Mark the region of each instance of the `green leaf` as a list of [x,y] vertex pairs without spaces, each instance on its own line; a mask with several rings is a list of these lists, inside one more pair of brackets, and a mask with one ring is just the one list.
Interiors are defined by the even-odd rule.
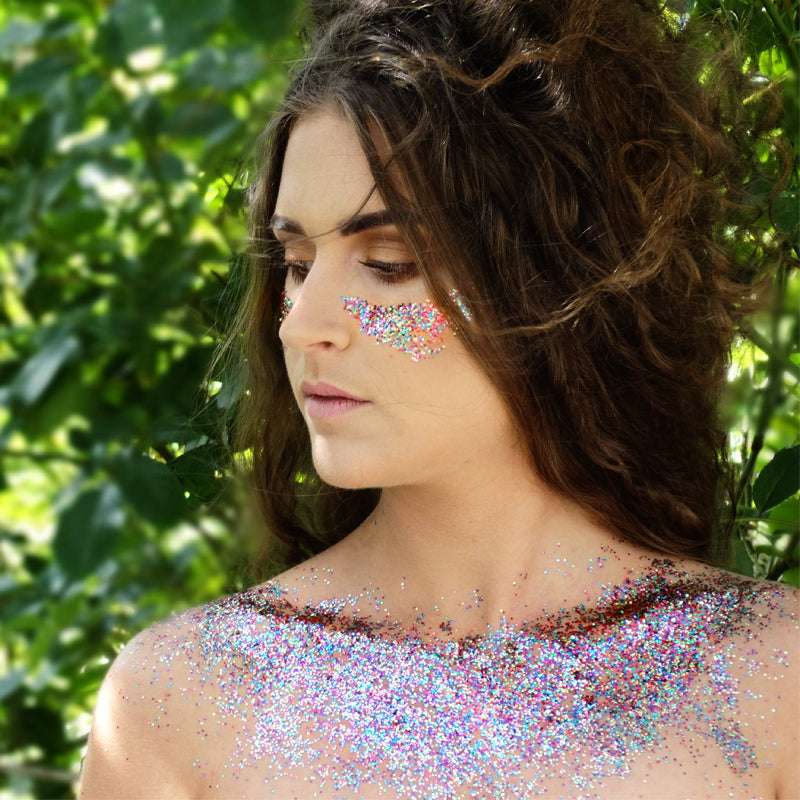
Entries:
[[109,483],[99,488],[84,491],[61,515],[56,532],[53,546],[56,560],[67,575],[74,579],[83,578],[98,568],[110,554],[124,523],[123,499],[117,486]]
[[765,555],[776,558],[781,556],[783,554],[783,550],[778,547],[773,541],[760,543],[755,545],[753,549],[756,554]]
[[19,717],[17,721],[21,728],[27,731],[31,740],[44,751],[45,755],[52,755],[61,752],[64,748],[66,742],[62,718],[58,711],[43,705],[33,707],[23,707],[17,711]]
[[726,0],[721,4],[727,12],[726,19],[733,27],[737,28],[743,33],[744,45],[748,53],[755,58],[775,44],[776,38],[775,27],[769,16],[760,4],[753,3],[748,0]]
[[779,577],[780,582],[790,585],[796,588],[800,588],[800,567],[792,567],[781,574],[780,579]]
[[163,152],[158,159],[158,168],[162,179],[169,182],[181,180],[186,176],[186,163],[170,152]]
[[33,117],[25,127],[21,135],[17,152],[21,160],[26,161],[35,167],[40,167],[52,149],[53,143],[53,128],[54,118],[52,112],[48,110],[42,110]]
[[210,503],[220,495],[222,482],[216,475],[224,467],[225,449],[213,442],[190,450],[169,464],[174,471],[181,483],[190,494],[190,503],[194,506]]
[[773,207],[773,213],[778,229],[788,237],[798,232],[798,226],[800,226],[800,193],[796,191],[782,191],[775,200]]
[[42,25],[25,21],[11,19],[0,32],[0,51],[5,55],[12,47],[27,47],[36,43],[40,37],[42,32]]
[[264,70],[263,59],[252,49],[243,49],[239,51],[224,51],[218,48],[207,47],[199,52],[195,60],[185,69],[183,79],[188,86],[200,88],[210,86],[227,91],[246,85],[261,75]]
[[241,123],[228,107],[216,104],[208,104],[200,102],[196,102],[181,106],[165,128],[175,135],[183,137],[201,137],[205,139],[207,148],[218,144],[230,136],[241,127]]
[[32,439],[41,439],[62,430],[65,422],[92,418],[96,405],[96,393],[86,386],[79,375],[69,370],[62,370],[54,379],[41,399],[33,405],[19,410],[17,416],[20,434]]
[[150,94],[143,94],[132,102],[130,106],[132,117],[136,119],[142,132],[148,136],[156,136],[160,131],[163,118],[163,110],[161,102],[157,96]]
[[184,0],[159,0],[158,7],[164,24],[164,38],[169,55],[177,55],[206,41],[213,30],[229,13],[229,0],[194,0],[190,4]]
[[44,25],[42,38],[51,41],[56,41],[64,39],[73,33],[82,32],[82,24],[73,18],[67,13],[48,18]]
[[297,10],[294,4],[285,0],[233,0],[232,11],[232,17],[245,33],[261,42],[268,43],[275,41],[285,36],[293,26]]
[[26,676],[26,670],[23,668],[16,668],[5,674],[0,680],[0,701],[9,696],[21,686]]
[[39,350],[26,362],[11,384],[11,394],[27,405],[32,405],[40,399],[64,364],[80,349],[79,340],[62,326],[49,332]]
[[138,455],[131,457],[120,457],[111,465],[110,470],[128,501],[140,516],[160,526],[166,527],[174,524],[180,519],[186,510],[186,502],[182,485],[173,472],[164,464],[146,456]]
[[793,496],[771,508],[767,523],[774,527],[779,527],[785,530],[790,531],[796,529],[800,526],[800,498]]
[[753,500],[761,516],[789,498],[800,490],[800,444],[779,451],[761,472],[753,485]]
[[130,53],[153,44],[161,43],[163,36],[163,22],[155,4],[146,0],[118,0],[109,9],[108,16],[99,27],[97,44],[98,50],[113,63],[121,63]]
[[50,57],[42,57],[31,62],[13,73],[8,88],[8,96],[13,98],[17,96],[35,94],[44,96],[61,77],[67,78],[71,66],[62,59]]

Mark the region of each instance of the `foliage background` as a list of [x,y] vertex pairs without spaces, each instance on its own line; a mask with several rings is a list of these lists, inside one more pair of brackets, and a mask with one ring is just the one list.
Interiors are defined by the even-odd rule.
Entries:
[[[247,154],[281,92],[287,64],[299,56],[297,0],[6,0],[0,14],[0,439],[0,796],[71,797],[95,694],[109,661],[132,633],[172,611],[241,588],[248,580],[249,526],[241,520],[247,502],[230,475],[228,411],[236,398],[236,383],[221,376],[202,391],[211,354],[233,306],[245,239],[242,206]],[[786,108],[781,125],[792,148],[789,181],[764,223],[785,241],[773,299],[736,351],[726,412],[739,474],[734,556],[740,572],[798,583],[798,381],[798,155],[798,0],[701,0],[690,13],[716,13],[745,33],[744,47],[763,73],[763,85],[783,82]],[[784,169],[775,149],[765,148],[762,158],[776,176]]]

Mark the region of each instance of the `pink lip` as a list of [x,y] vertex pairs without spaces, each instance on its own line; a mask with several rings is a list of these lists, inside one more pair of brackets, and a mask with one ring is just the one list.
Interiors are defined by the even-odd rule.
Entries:
[[343,415],[368,404],[369,402],[356,397],[332,385],[322,382],[316,383],[302,382],[301,391],[305,398],[305,409],[310,417],[318,419],[332,419]]

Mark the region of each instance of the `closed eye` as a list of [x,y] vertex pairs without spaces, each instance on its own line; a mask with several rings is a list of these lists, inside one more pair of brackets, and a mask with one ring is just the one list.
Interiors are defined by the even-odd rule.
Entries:
[[299,260],[295,261],[287,261],[289,260],[283,262],[283,266],[287,271],[292,280],[296,283],[302,283],[307,276],[313,264],[313,261],[303,261]]
[[418,269],[415,262],[387,262],[375,260],[362,260],[360,263],[374,272],[378,279],[386,283],[397,283],[412,279],[418,275]]

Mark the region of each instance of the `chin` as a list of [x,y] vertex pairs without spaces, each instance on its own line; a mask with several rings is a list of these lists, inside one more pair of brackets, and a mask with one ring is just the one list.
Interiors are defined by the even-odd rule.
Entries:
[[376,488],[366,482],[341,478],[337,476],[329,477],[322,475],[320,475],[325,484],[339,489],[355,491],[356,490]]
[[327,484],[337,488],[351,490],[374,488],[374,481],[369,481],[362,469],[354,469],[354,465],[331,464],[314,459],[314,465],[318,475]]

